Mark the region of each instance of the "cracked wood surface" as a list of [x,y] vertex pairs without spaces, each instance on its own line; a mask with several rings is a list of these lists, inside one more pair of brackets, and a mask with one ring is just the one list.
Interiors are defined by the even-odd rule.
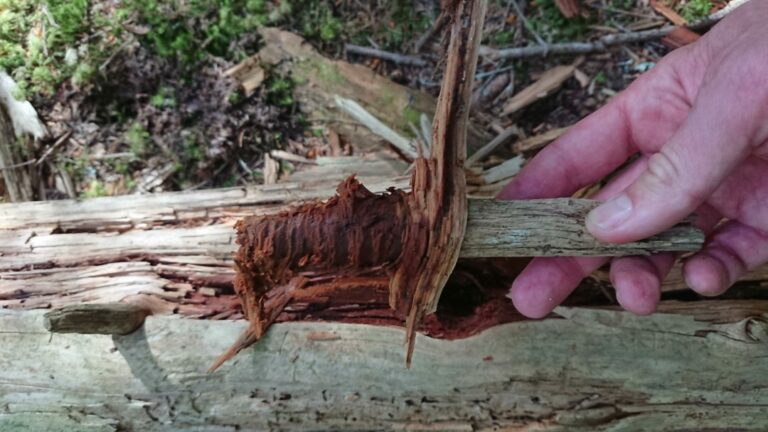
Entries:
[[768,427],[768,301],[751,301],[748,314],[732,314],[743,302],[711,301],[716,316],[705,319],[691,314],[690,303],[663,302],[661,314],[641,318],[619,311],[565,308],[556,311],[563,318],[505,324],[463,341],[441,341],[419,335],[411,371],[402,367],[402,329],[331,323],[278,323],[262,341],[213,374],[203,373],[216,355],[230,345],[247,324],[243,322],[186,320],[169,317],[148,317],[144,327],[128,336],[49,334],[44,330],[42,311],[0,312],[0,346],[4,346],[0,376],[0,430],[134,431],[337,430],[437,430],[456,431],[531,430],[548,431],[725,430],[762,431]]

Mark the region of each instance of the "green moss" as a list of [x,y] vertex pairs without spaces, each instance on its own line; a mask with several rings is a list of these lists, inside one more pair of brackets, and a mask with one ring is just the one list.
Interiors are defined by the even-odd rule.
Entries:
[[295,84],[291,78],[287,76],[272,76],[266,81],[267,97],[269,103],[285,108],[290,107],[294,104],[293,91],[295,87]]
[[713,7],[713,3],[709,0],[691,0],[686,3],[685,2],[680,10],[681,15],[689,22],[697,22],[707,17],[710,13]]
[[247,33],[252,32],[268,22],[268,5],[265,0],[143,0],[127,0],[128,7],[139,14],[142,20],[150,26],[150,32],[142,39],[161,56],[176,58],[184,63],[190,64],[202,59],[207,53],[231,60],[241,58],[246,54],[229,49],[231,43]]
[[134,122],[130,126],[126,133],[125,138],[129,146],[132,153],[137,157],[141,157],[148,152],[150,135],[144,126],[144,125],[138,122]]
[[[403,117],[407,123],[415,124],[416,125],[420,124],[421,113],[412,107],[407,105],[403,110]],[[408,130],[410,129],[405,129]]]
[[[50,95],[61,82],[72,78],[77,85],[81,85],[93,79],[98,65],[111,55],[122,42],[115,36],[121,32],[121,24],[116,17],[122,9],[97,7],[99,2],[87,0],[0,0],[0,67],[13,75],[17,82],[22,83],[27,97]],[[89,48],[88,42],[95,46]],[[67,53],[79,53],[73,56]]]
[[185,138],[183,148],[184,154],[183,154],[185,161],[193,163],[203,160],[205,156],[204,152],[200,145],[197,141],[194,136],[190,135]]
[[81,198],[93,198],[105,196],[108,194],[104,185],[101,181],[95,179],[90,182],[85,190],[81,194]]
[[169,87],[161,86],[158,90],[150,99],[150,104],[158,108],[175,108],[177,104],[176,103],[175,92],[173,88]]
[[319,77],[324,81],[329,83],[342,84],[346,83],[346,81],[340,73],[335,65],[325,62],[320,62],[316,64],[316,69]]
[[594,20],[590,16],[589,18],[577,17],[569,19],[564,17],[560,12],[555,3],[555,0],[535,0],[531,3],[533,7],[529,15],[529,20],[532,27],[539,35],[551,42],[556,42],[578,40],[583,38]]
[[500,31],[496,33],[492,36],[492,43],[496,45],[510,45],[514,40],[515,31],[511,30],[503,30],[505,31]]

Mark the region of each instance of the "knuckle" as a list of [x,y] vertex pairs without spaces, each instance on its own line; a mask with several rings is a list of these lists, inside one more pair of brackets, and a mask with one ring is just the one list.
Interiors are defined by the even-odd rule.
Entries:
[[687,181],[680,167],[680,163],[667,152],[663,150],[654,154],[649,158],[644,187],[655,196],[663,196],[672,193],[679,194],[675,198],[681,204],[687,207],[705,200],[706,196],[701,192],[689,186],[693,182]]

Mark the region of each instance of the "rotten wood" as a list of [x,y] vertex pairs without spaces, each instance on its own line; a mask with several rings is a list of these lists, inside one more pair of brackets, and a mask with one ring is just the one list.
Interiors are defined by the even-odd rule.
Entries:
[[80,304],[67,306],[47,312],[44,317],[44,328],[53,333],[105,334],[125,335],[132,333],[142,325],[145,319],[149,315],[149,311],[137,305],[122,303],[109,303],[107,304]]
[[[341,293],[348,287],[363,292],[388,287],[390,308],[406,319],[406,363],[410,365],[416,333],[425,314],[434,312],[441,293],[458,259],[467,219],[467,195],[464,169],[469,108],[486,6],[485,0],[459,0],[453,5],[449,26],[450,42],[445,55],[446,66],[433,124],[432,145],[430,159],[416,158],[410,193],[394,190],[384,195],[374,195],[352,177],[339,186],[337,196],[324,203],[310,203],[291,212],[269,217],[245,219],[237,224],[239,248],[235,261],[238,273],[234,286],[242,301],[244,313],[251,323],[249,329],[212,366],[212,370],[262,337],[268,327],[299,292],[316,291],[325,295],[344,297]],[[366,301],[354,294],[345,294],[356,302]]]

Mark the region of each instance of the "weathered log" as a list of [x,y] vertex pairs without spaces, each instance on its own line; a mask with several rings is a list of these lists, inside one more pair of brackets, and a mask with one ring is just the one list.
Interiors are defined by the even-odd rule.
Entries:
[[[400,353],[403,329],[331,323],[277,324],[258,346],[246,351],[215,374],[202,373],[218,353],[230,345],[248,323],[149,317],[143,329],[126,336],[48,334],[42,327],[42,311],[0,312],[0,407],[0,430],[27,432],[46,430],[113,431],[360,430],[430,430],[463,431],[519,430],[562,431],[717,430],[764,431],[768,426],[768,344],[766,324],[768,305],[765,301],[713,301],[701,302],[663,302],[661,314],[639,318],[625,312],[575,308],[558,308],[559,319],[511,323],[461,341],[442,341],[419,335],[412,370],[404,370]],[[700,316],[705,309],[715,316]]]

